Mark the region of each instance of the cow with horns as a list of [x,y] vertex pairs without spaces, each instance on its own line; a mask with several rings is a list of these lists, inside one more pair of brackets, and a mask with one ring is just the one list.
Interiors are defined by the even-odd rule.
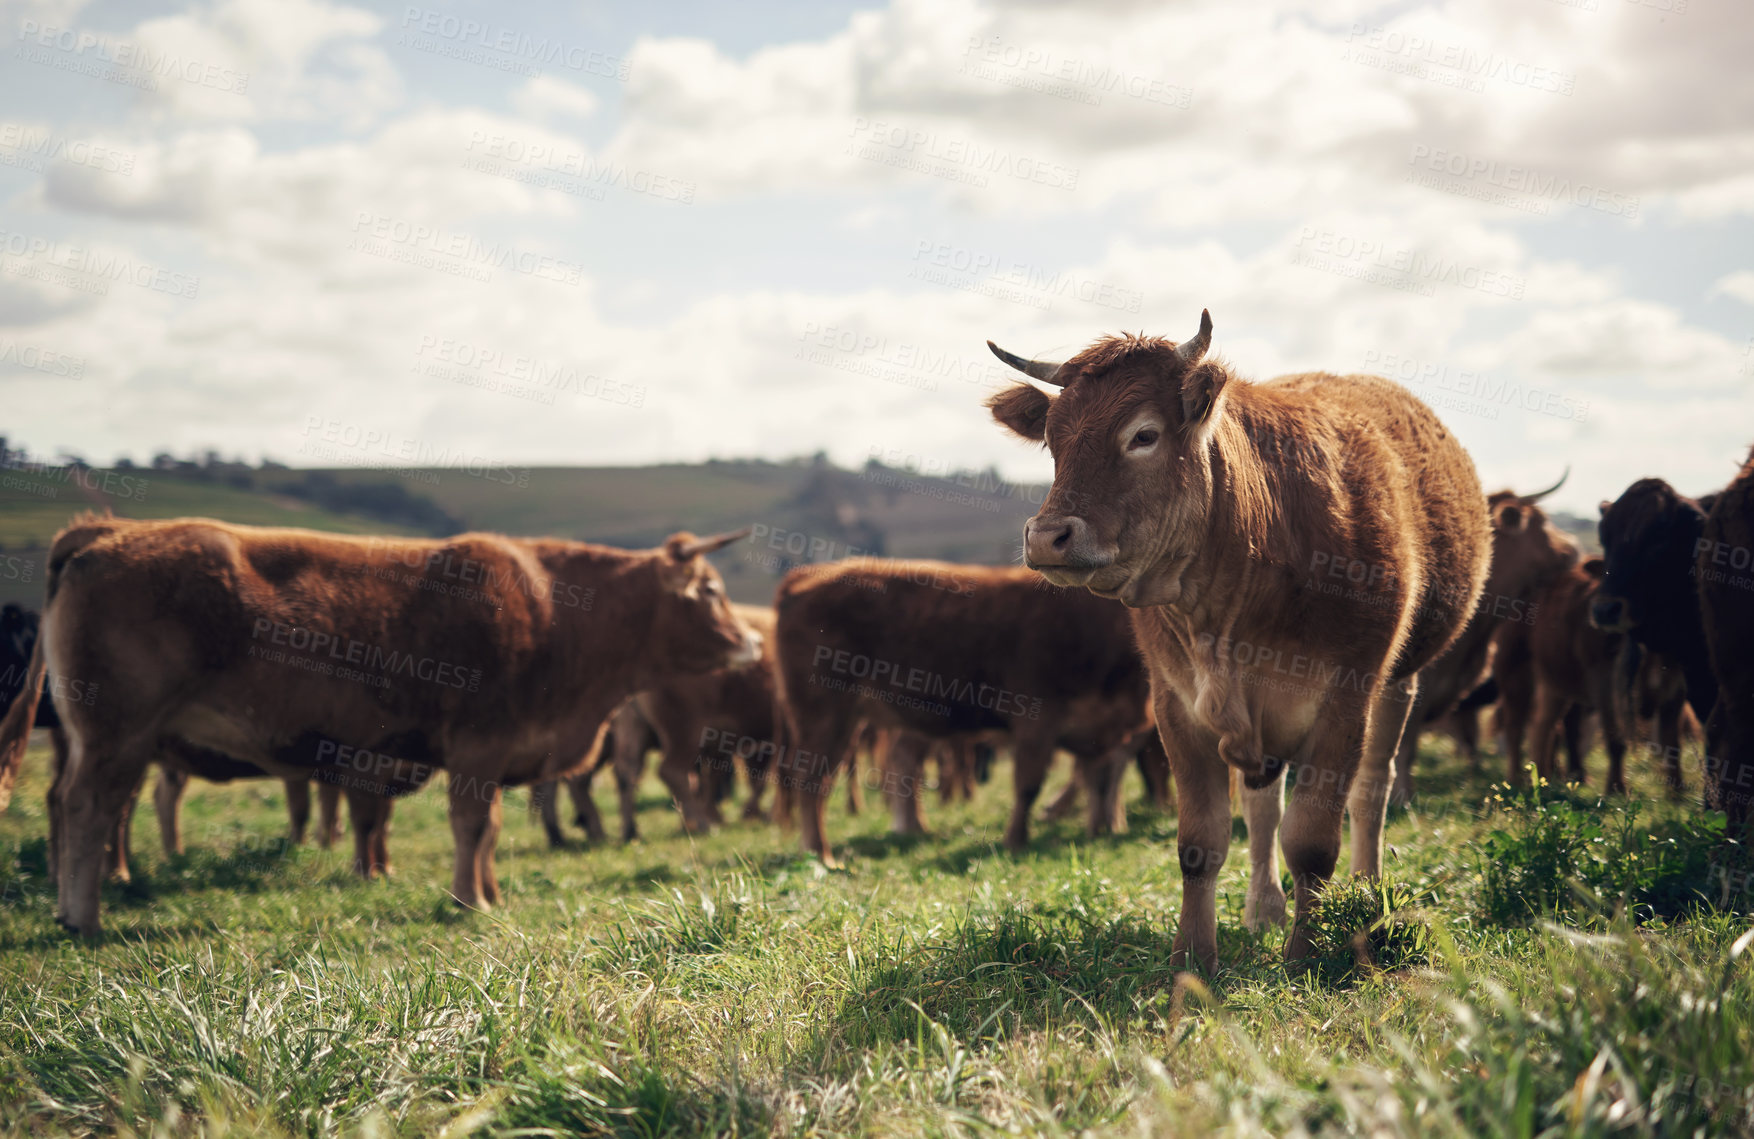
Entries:
[[[1062,364],[1028,360],[989,345],[1004,362],[1061,393],[1018,383],[987,401],[996,420],[1026,440],[1047,445],[1056,466],[1051,490],[1024,530],[1025,562],[1057,585],[1080,586],[1128,605],[1150,676],[1156,720],[1174,771],[1180,801],[1179,854],[1184,887],[1175,956],[1216,967],[1216,883],[1230,843],[1228,768],[1242,776],[1252,866],[1244,918],[1252,925],[1283,920],[1285,905],[1273,839],[1278,830],[1295,885],[1296,917],[1284,951],[1293,962],[1309,955],[1309,918],[1338,861],[1344,813],[1352,816],[1352,870],[1372,877],[1380,872],[1383,824],[1393,760],[1423,668],[1446,651],[1474,615],[1492,551],[1485,498],[1469,455],[1432,412],[1403,387],[1377,376],[1307,373],[1255,384],[1208,356],[1212,325],[1203,312],[1199,334],[1182,344],[1145,336],[1105,337]],[[1357,587],[1334,589],[1321,569],[1335,563],[1366,568]],[[1286,808],[1283,787],[1293,766],[1295,790]]]

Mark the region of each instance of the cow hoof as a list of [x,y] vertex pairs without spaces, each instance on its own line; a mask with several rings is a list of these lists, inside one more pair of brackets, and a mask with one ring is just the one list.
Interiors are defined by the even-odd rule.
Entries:
[[1287,905],[1286,896],[1282,890],[1276,887],[1269,891],[1250,892],[1245,902],[1244,926],[1252,932],[1260,932],[1270,926],[1282,926],[1286,923]]

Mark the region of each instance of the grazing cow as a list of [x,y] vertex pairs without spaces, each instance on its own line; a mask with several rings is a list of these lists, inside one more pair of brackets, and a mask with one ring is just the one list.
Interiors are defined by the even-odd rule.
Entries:
[[1629,726],[1624,701],[1619,694],[1624,668],[1625,635],[1597,628],[1590,621],[1591,606],[1597,599],[1603,571],[1603,559],[1591,558],[1562,572],[1536,599],[1536,618],[1532,626],[1508,627],[1502,635],[1494,672],[1505,708],[1506,749],[1512,783],[1527,782],[1520,762],[1524,725],[1538,777],[1548,782],[1558,778],[1554,754],[1562,728],[1568,755],[1567,776],[1574,781],[1587,782],[1583,765],[1582,716],[1591,711],[1598,717],[1609,756],[1609,770],[1604,789],[1610,794],[1625,794],[1624,759]]
[[[863,561],[801,567],[788,573],[777,593],[777,647],[782,704],[790,718],[791,753],[777,762],[782,798],[791,792],[802,805],[802,845],[832,868],[836,864],[823,828],[826,799],[862,719],[899,732],[882,777],[896,832],[921,833],[919,769],[925,741],[984,731],[1005,731],[1013,742],[1015,799],[1004,841],[1014,851],[1027,845],[1029,815],[1055,748],[1065,748],[1084,764],[1107,764],[1148,721],[1146,678],[1123,610],[1080,593],[1050,588],[1029,571],[921,561]],[[1099,803],[1092,803],[1092,828],[1100,830]]]
[[[1598,532],[1603,550],[1604,577],[1590,616],[1598,628],[1627,634],[1644,649],[1661,654],[1680,667],[1684,675],[1688,702],[1701,723],[1709,724],[1718,689],[1700,611],[1700,599],[1695,565],[1704,533],[1705,515],[1698,502],[1679,494],[1665,481],[1647,477],[1632,484],[1614,503],[1602,501]],[[1708,745],[1708,754],[1718,754],[1715,745]]]
[[[0,611],[0,707],[9,707],[25,683],[31,655],[38,636],[40,619],[37,613],[8,602]],[[180,801],[187,784],[188,774],[169,766],[161,767],[154,800],[163,848],[167,855],[184,853],[179,814]],[[107,876],[120,881],[130,880],[129,839],[134,803],[132,796],[107,849]],[[33,726],[50,730],[54,738],[53,772],[58,776],[64,761],[65,744],[51,691],[44,691],[34,713]],[[310,815],[308,780],[287,780],[291,841],[301,843]],[[323,796],[320,838],[325,849],[336,825],[334,793]],[[97,691],[71,686],[61,694],[63,699],[96,700]],[[50,842],[51,874],[57,844]],[[259,777],[266,774],[252,767],[249,773]]]
[[283,779],[362,772],[344,784],[367,866],[385,795],[405,794],[444,768],[456,849],[452,893],[459,903],[484,910],[500,898],[493,860],[503,787],[554,779],[593,761],[608,716],[625,698],[680,670],[707,671],[754,655],[757,640],[733,614],[718,576],[701,556],[741,537],[674,535],[659,551],[631,552],[565,541],[468,534],[445,540],[374,539],[190,519],[149,522],[84,515],[57,536],[51,548],[44,630],[32,657],[27,685],[0,727],[0,806],[8,798],[45,672],[59,683],[97,684],[103,699],[61,708],[70,752],[59,782],[59,920],[75,932],[97,934],[103,849],[148,763],[165,751],[200,773],[206,766],[247,762]]
[[1711,726],[1716,737],[1707,753],[1717,757],[1717,800],[1728,816],[1732,835],[1747,825],[1754,792],[1754,454],[1753,450],[1737,474],[1711,504],[1696,550],[1695,563],[1704,629],[1713,675],[1718,687],[1717,723]]
[[[1310,916],[1338,858],[1344,810],[1351,809],[1353,872],[1376,876],[1393,761],[1420,671],[1449,647],[1475,612],[1491,558],[1486,499],[1468,454],[1431,411],[1404,388],[1380,377],[1314,373],[1250,383],[1207,355],[1212,323],[1204,312],[1197,336],[1182,344],[1141,336],[1106,337],[1062,364],[1022,359],[991,346],[1004,362],[1063,391],[1056,397],[1023,383],[987,401],[996,420],[1026,440],[1046,444],[1056,465],[1051,489],[1024,532],[1025,562],[1057,585],[1080,586],[1128,605],[1150,673],[1155,716],[1177,785],[1183,900],[1174,956],[1217,966],[1216,881],[1230,843],[1227,764],[1242,773],[1253,867],[1244,919],[1253,925],[1284,917],[1275,849],[1287,765],[1297,766],[1296,790],[1283,814],[1283,850],[1296,887],[1296,920],[1284,948],[1288,961],[1308,956]],[[1336,564],[1344,580],[1326,580]]]
[[1556,576],[1576,564],[1580,553],[1575,542],[1552,525],[1537,504],[1565,484],[1564,474],[1556,484],[1542,491],[1522,496],[1508,490],[1493,493],[1487,501],[1492,553],[1489,574],[1474,614],[1451,648],[1420,671],[1418,688],[1396,758],[1393,801],[1405,803],[1413,795],[1413,770],[1420,732],[1454,713],[1463,699],[1483,681],[1489,669],[1488,657],[1494,631],[1507,622],[1527,623],[1534,618],[1534,598]]
[[[762,638],[761,656],[754,662],[701,675],[680,674],[634,697],[613,718],[606,753],[611,756],[620,801],[623,841],[638,838],[635,813],[637,788],[644,774],[646,750],[655,745],[663,755],[658,772],[676,802],[685,832],[723,824],[718,805],[733,784],[737,759],[743,761],[750,793],[743,812],[745,820],[764,817],[760,801],[767,781],[767,769],[781,744],[775,726],[773,664],[773,611],[766,607],[738,604],[732,607],[744,624]],[[589,792],[592,771],[569,780],[578,821],[594,841],[603,836]],[[542,793],[541,805],[551,844],[562,844],[551,788]]]

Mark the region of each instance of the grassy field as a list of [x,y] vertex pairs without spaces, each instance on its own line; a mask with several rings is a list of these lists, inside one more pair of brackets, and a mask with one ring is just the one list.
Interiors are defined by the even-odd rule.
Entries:
[[[1648,765],[1634,764],[1636,813],[1580,795],[1501,799],[1443,745],[1428,754],[1419,807],[1391,817],[1389,923],[1370,936],[1385,970],[1353,969],[1348,940],[1382,899],[1362,887],[1334,893],[1323,969],[1291,977],[1277,960],[1282,932],[1253,936],[1240,927],[1246,853],[1233,849],[1220,894],[1222,973],[1201,979],[1168,966],[1179,894],[1173,816],[1133,807],[1130,835],[1089,841],[1073,823],[1042,825],[1032,852],[1015,859],[996,846],[1009,796],[1004,763],[971,806],[928,805],[931,838],[889,838],[875,794],[858,817],[832,819],[848,871],[824,875],[772,826],[745,823],[689,840],[654,779],[642,789],[643,842],[549,852],[518,791],[508,801],[498,863],[508,902],[490,915],[459,913],[446,898],[451,840],[434,788],[399,806],[391,846],[398,873],[388,883],[355,881],[344,852],[285,847],[279,784],[198,785],[187,802],[188,854],[166,861],[147,813],[136,821],[134,884],[106,888],[106,938],[83,945],[57,931],[44,870],[43,752],[36,748],[0,829],[0,1131],[250,1134],[1116,1134],[1746,1135],[1754,1125],[1754,967],[1745,918],[1697,904],[1702,891],[1746,905],[1745,885],[1692,808],[1662,803]],[[1568,876],[1598,892],[1574,896]]]

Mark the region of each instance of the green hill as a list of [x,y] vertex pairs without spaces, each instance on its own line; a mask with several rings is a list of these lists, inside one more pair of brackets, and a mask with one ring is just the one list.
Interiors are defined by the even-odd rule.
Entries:
[[716,557],[734,598],[765,603],[783,573],[796,564],[855,556],[925,557],[1001,565],[1016,560],[1021,526],[1041,497],[1041,488],[1004,484],[992,471],[929,479],[875,464],[853,472],[821,462],[714,461],[703,464],[642,467],[500,469],[481,477],[455,469],[410,470],[249,468],[234,464],[208,470],[186,462],[171,470],[12,466],[0,471],[0,544],[14,569],[0,561],[0,600],[40,606],[45,548],[53,534],[78,512],[95,509],[138,518],[201,516],[257,525],[293,526],[334,532],[441,535],[471,528],[524,536],[549,535],[635,548],[653,546],[678,529],[703,534],[752,527],[752,537]]

